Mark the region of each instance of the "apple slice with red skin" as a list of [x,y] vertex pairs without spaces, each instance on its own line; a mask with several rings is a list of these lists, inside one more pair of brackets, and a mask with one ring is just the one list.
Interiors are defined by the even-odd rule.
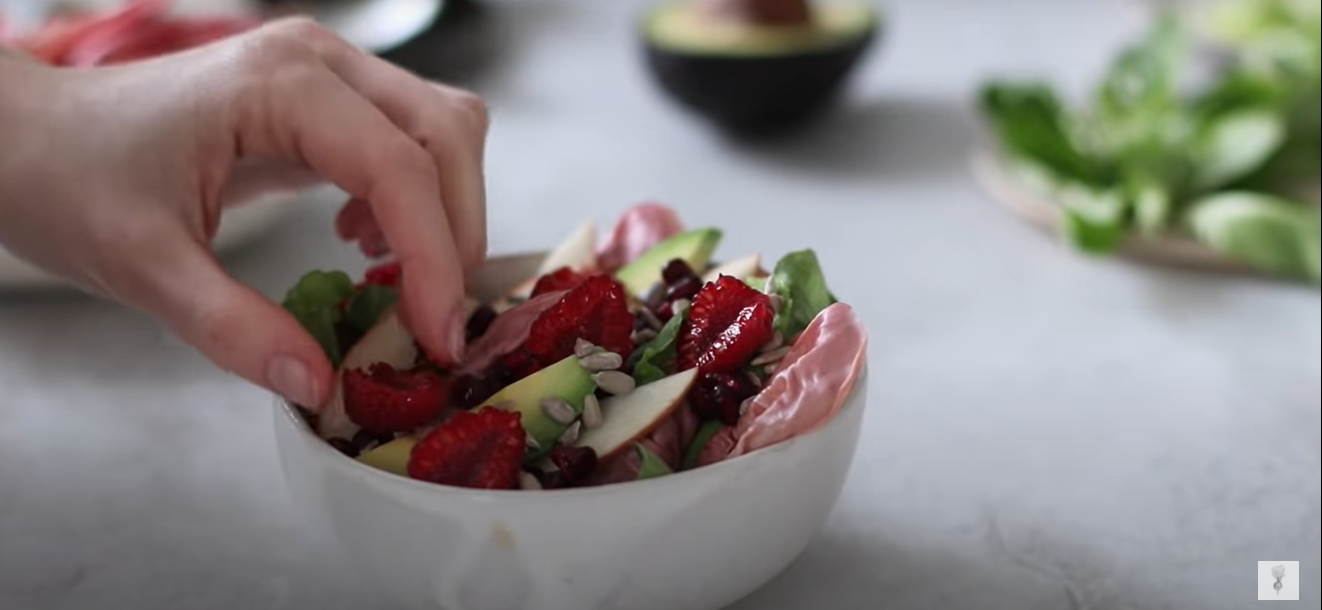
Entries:
[[412,368],[418,355],[413,336],[402,323],[394,306],[382,313],[377,323],[347,352],[336,375],[335,391],[330,401],[318,415],[316,429],[319,436],[326,440],[333,438],[351,439],[360,428],[346,415],[343,398],[343,383],[342,376],[344,370],[365,368],[382,361],[400,370]]
[[683,404],[697,377],[697,368],[684,371],[636,388],[630,393],[611,397],[600,402],[604,421],[601,427],[583,432],[575,445],[582,447],[591,447],[602,462],[614,459],[628,451],[634,443],[648,437],[674,414],[675,410]]

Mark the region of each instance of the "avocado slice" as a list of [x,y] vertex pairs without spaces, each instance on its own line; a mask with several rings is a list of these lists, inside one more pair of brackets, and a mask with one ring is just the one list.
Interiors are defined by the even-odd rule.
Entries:
[[766,135],[791,129],[820,114],[834,98],[881,30],[880,14],[864,2],[811,2],[807,0],[776,0],[758,3],[752,0],[680,0],[659,5],[644,18],[641,27],[648,67],[659,85],[674,100],[734,135]]
[[387,472],[401,476],[408,476],[407,469],[411,454],[419,439],[408,436],[402,436],[388,443],[384,444],[369,451],[356,458],[359,462]]
[[701,228],[678,234],[662,242],[645,252],[634,261],[616,271],[615,276],[633,296],[641,298],[657,283],[661,281],[664,268],[673,259],[683,259],[692,269],[704,269],[719,244],[723,234],[718,228]]
[[541,403],[544,398],[558,398],[565,401],[576,413],[581,415],[585,398],[597,389],[589,371],[581,366],[576,356],[570,356],[500,390],[475,410],[491,407],[503,408],[521,413],[523,427],[536,442],[538,447],[529,447],[527,461],[531,462],[547,454],[568,426],[553,420],[542,408]]

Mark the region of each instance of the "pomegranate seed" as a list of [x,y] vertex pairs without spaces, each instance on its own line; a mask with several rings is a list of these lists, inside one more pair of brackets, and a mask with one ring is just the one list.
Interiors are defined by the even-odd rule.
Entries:
[[728,425],[736,425],[740,417],[740,406],[743,401],[757,393],[759,389],[745,375],[734,373],[714,373],[705,375],[699,379],[689,396],[692,409],[702,419],[718,419]]
[[701,280],[695,276],[690,276],[670,286],[666,293],[665,298],[666,302],[682,299],[692,300],[702,288],[703,284]]
[[588,478],[596,468],[598,460],[595,450],[589,447],[558,446],[551,451],[550,456],[551,461],[555,464],[564,478],[567,485],[572,486],[579,484]]
[[360,430],[354,436],[351,442],[359,451],[365,450],[374,443],[378,446],[391,442],[395,439],[395,434],[391,433],[378,434],[365,430]]
[[488,305],[482,305],[475,310],[468,320],[466,328],[466,341],[471,342],[484,334],[488,329],[497,316],[496,310]]
[[451,398],[452,402],[466,409],[470,409],[481,405],[486,399],[495,394],[498,388],[493,388],[493,379],[466,375],[455,379],[451,389]]
[[656,317],[664,323],[670,320],[674,316],[673,301],[666,301],[656,308],[655,313]]
[[356,458],[359,454],[359,448],[351,442],[342,438],[335,437],[330,439],[328,443],[343,454],[351,458]]
[[673,286],[684,280],[691,278],[696,278],[696,274],[686,261],[677,258],[669,261],[663,270],[662,276],[664,281],[667,286]]
[[559,471],[545,472],[537,468],[527,468],[527,472],[531,473],[539,482],[544,490],[562,489],[568,487],[567,483],[563,474]]

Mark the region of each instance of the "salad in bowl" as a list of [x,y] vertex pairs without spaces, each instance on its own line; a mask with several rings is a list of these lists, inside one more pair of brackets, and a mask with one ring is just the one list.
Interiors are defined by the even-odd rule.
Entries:
[[[858,443],[867,400],[866,335],[854,312],[829,290],[818,259],[810,250],[794,251],[766,267],[758,254],[716,261],[723,232],[714,228],[687,228],[667,206],[647,202],[627,209],[604,237],[587,221],[550,252],[494,258],[468,276],[468,345],[460,365],[440,367],[417,343],[396,312],[400,267],[382,260],[357,280],[340,271],[310,271],[289,290],[283,304],[320,342],[337,369],[336,395],[316,413],[277,398],[275,436],[289,493],[311,533],[333,536],[348,558],[402,608],[464,610],[717,610],[750,594],[787,568],[815,537],[839,498]],[[380,236],[355,224],[362,204],[349,204],[337,221],[339,233],[376,258]]]
[[724,233],[715,227],[685,228],[673,209],[648,202],[627,210],[601,244],[594,223],[586,222],[543,259],[533,273],[502,294],[469,297],[466,358],[459,366],[441,367],[426,356],[395,312],[401,273],[398,263],[380,262],[356,282],[343,272],[316,270],[305,275],[288,292],[284,305],[318,338],[337,368],[337,392],[322,412],[304,414],[320,438],[348,457],[390,474],[440,485],[481,489],[538,491],[619,484],[701,468],[783,442],[822,426],[842,407],[863,367],[867,337],[851,307],[833,296],[813,250],[788,253],[767,270],[756,253],[719,264],[713,259]]

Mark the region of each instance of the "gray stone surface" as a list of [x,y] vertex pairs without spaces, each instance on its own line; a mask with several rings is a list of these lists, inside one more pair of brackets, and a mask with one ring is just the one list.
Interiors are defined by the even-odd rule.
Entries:
[[[754,150],[727,144],[659,98],[640,67],[628,26],[638,3],[533,0],[496,3],[505,50],[489,76],[473,83],[490,97],[494,118],[489,161],[492,244],[497,253],[546,247],[588,215],[608,224],[621,206],[654,197],[678,207],[690,222],[725,226],[727,255],[758,251],[772,257],[804,245],[818,249],[836,292],[857,307],[870,329],[873,400],[857,462],[838,510],[806,556],[780,579],[733,610],[1164,610],[1236,610],[1253,607],[1257,560],[1302,561],[1302,608],[1319,608],[1320,318],[1317,291],[1265,281],[1228,279],[1076,257],[999,211],[973,184],[965,162],[978,131],[968,104],[977,79],[993,71],[1030,70],[1078,87],[1088,81],[1141,16],[1129,2],[894,1],[894,27],[837,114],[798,140]],[[358,610],[383,606],[328,544],[300,531],[276,465],[267,395],[221,373],[139,315],[77,295],[0,295],[0,608],[7,610],[106,610],[279,609]],[[237,275],[273,296],[312,266],[361,269],[354,252],[331,237],[332,197],[321,197],[263,241],[228,262]]]

